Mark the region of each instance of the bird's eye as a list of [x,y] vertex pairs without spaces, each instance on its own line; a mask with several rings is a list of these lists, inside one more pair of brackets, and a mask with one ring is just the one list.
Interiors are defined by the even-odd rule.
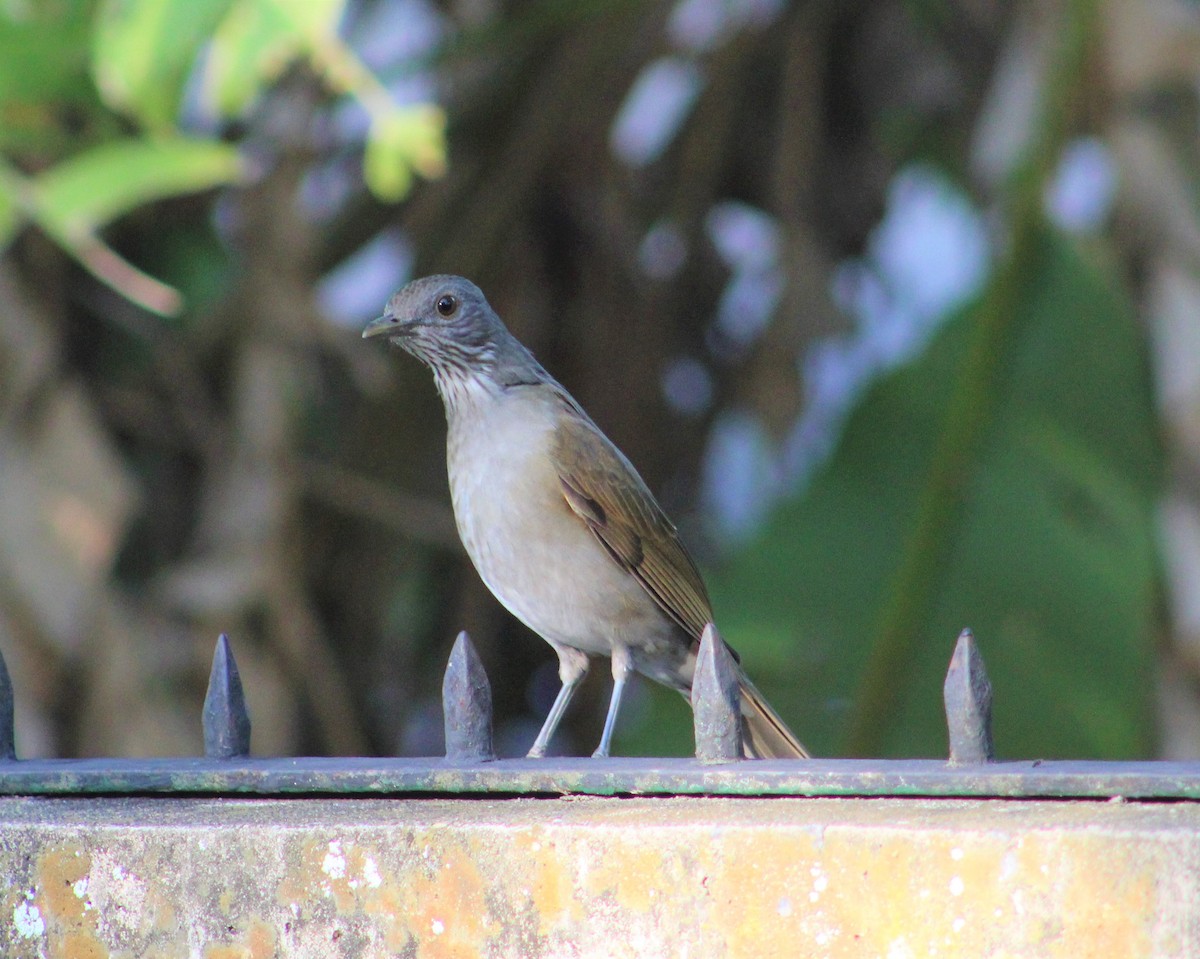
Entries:
[[437,312],[444,317],[449,317],[457,310],[458,302],[454,296],[448,294],[444,294],[438,298],[435,305]]

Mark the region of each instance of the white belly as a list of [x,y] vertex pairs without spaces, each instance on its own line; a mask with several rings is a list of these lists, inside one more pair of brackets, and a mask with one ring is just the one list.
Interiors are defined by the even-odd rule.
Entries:
[[478,573],[499,601],[526,625],[552,643],[570,646],[592,654],[609,654],[614,645],[639,646],[667,636],[673,627],[633,576],[621,569],[567,504],[548,453],[553,429],[555,409],[524,393],[493,396],[452,418],[448,440],[448,463],[455,516],[462,541]]

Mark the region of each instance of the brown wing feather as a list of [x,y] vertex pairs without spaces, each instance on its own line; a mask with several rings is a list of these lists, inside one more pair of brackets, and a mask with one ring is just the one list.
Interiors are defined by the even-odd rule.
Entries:
[[[673,526],[631,464],[564,391],[558,395],[568,415],[561,419],[552,452],[565,502],[586,525],[616,563],[635,577],[657,604],[697,643],[706,624],[712,621],[711,605],[699,572]],[[743,721],[743,751],[750,758],[808,757],[804,747],[742,672],[740,679]]]
[[620,566],[632,574],[655,601],[688,635],[697,640],[712,616],[711,605],[700,574],[673,526],[631,464],[567,395],[560,396],[569,415],[561,419],[552,454],[566,501]]

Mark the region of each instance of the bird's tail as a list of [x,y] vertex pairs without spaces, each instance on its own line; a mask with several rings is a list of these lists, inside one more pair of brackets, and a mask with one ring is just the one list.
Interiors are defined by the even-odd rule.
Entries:
[[809,753],[744,673],[739,678],[743,724],[743,753],[746,758],[757,759],[782,758],[810,758]]

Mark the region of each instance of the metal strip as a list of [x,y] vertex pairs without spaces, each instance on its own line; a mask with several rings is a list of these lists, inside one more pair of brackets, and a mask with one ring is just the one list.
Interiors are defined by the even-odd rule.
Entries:
[[262,796],[361,795],[414,796],[644,795],[929,797],[1200,800],[1200,762],[1095,762],[1089,761],[997,762],[965,767],[935,760],[765,760],[715,766],[692,759],[582,758],[515,759],[466,764],[434,759],[382,758],[254,758],[250,759],[26,760],[0,764],[0,795],[49,796],[112,795],[247,795]]

